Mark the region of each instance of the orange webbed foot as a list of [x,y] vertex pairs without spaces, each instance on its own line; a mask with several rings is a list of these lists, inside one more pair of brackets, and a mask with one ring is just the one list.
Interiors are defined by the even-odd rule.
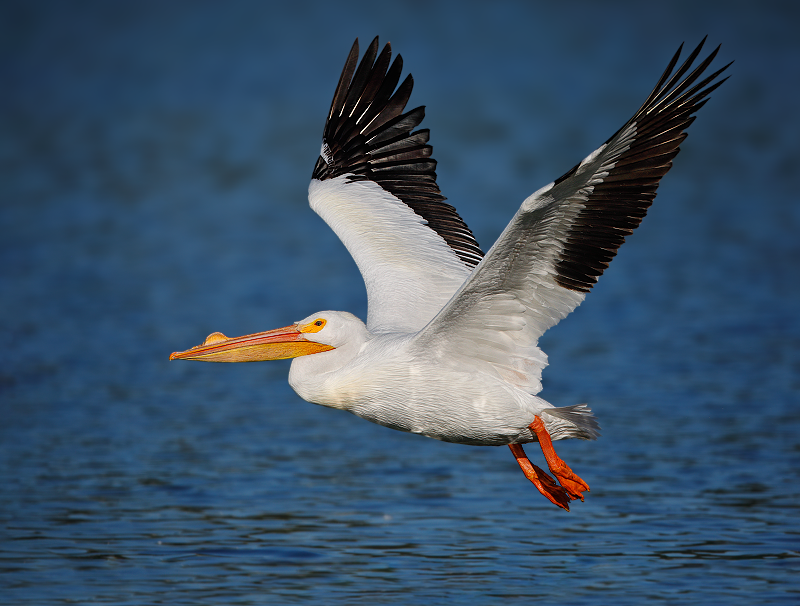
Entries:
[[584,501],[583,491],[590,491],[588,484],[577,475],[571,469],[556,453],[553,447],[552,440],[546,429],[544,424],[540,417],[536,416],[530,427],[537,437],[550,470],[567,492],[572,500],[579,499]]
[[552,478],[540,468],[532,464],[525,453],[521,445],[517,444],[508,444],[525,476],[534,484],[541,494],[557,506],[569,511],[570,494]]

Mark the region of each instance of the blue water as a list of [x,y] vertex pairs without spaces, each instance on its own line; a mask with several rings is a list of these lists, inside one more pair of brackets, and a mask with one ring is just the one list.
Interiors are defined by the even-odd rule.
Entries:
[[[341,603],[356,604],[795,604],[800,602],[800,237],[800,210],[796,182],[800,169],[800,47],[793,4],[677,3],[648,8],[639,3],[581,3],[562,9],[530,3],[297,3],[277,9],[266,3],[4,3],[0,7],[0,587],[0,602],[10,604],[183,604]],[[692,46],[704,35],[723,46],[719,64],[735,59],[732,75],[701,112],[649,215],[581,307],[542,339],[550,358],[543,396],[560,406],[588,401],[604,426],[600,441],[557,443],[559,453],[593,488],[568,514],[547,503],[521,474],[507,449],[458,446],[402,434],[300,400],[286,384],[287,364],[215,365],[167,362],[168,353],[196,344],[213,330],[234,336],[284,325],[321,309],[344,309],[365,316],[364,284],[342,245],[307,206],[306,191],[331,95],[353,38],[391,40],[416,80],[412,104],[426,104],[441,187],[487,249],[525,196],[571,167],[618,128],[645,97],[681,40]]]

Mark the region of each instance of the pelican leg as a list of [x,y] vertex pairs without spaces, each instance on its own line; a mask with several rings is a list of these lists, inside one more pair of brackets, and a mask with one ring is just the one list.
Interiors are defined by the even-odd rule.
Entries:
[[572,500],[579,499],[583,502],[584,498],[582,492],[590,490],[589,486],[576,474],[570,468],[556,453],[553,447],[552,440],[543,422],[539,416],[535,416],[534,420],[530,427],[537,437],[548,465],[551,472],[557,479],[569,495]]
[[540,468],[531,463],[520,444],[508,444],[525,476],[534,484],[541,494],[557,506],[569,511],[570,496],[565,489],[560,486],[545,472]]

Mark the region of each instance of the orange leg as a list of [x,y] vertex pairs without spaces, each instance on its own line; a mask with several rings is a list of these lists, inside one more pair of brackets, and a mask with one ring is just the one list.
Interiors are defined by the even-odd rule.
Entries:
[[573,500],[578,499],[585,500],[581,492],[590,490],[588,485],[576,474],[569,467],[555,452],[550,435],[547,431],[543,422],[539,416],[535,416],[534,420],[530,425],[530,427],[537,437],[550,470]]
[[525,476],[535,485],[539,492],[557,506],[569,511],[570,496],[565,489],[560,486],[544,471],[531,463],[520,444],[508,444]]

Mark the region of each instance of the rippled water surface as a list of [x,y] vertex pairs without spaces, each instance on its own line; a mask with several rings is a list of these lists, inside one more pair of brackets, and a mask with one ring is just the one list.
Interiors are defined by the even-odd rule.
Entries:
[[[800,324],[797,319],[800,215],[795,181],[800,172],[797,15],[783,4],[747,9],[714,2],[645,9],[640,5],[578,5],[565,12],[531,4],[398,3],[294,6],[276,11],[266,3],[6,3],[0,9],[0,339],[0,602],[11,604],[106,603],[226,604],[318,603],[793,604],[800,602]],[[735,59],[730,78],[703,109],[650,214],[580,309],[541,340],[550,357],[543,396],[560,406],[588,400],[601,421],[604,436],[596,442],[560,442],[557,450],[593,489],[569,514],[545,502],[521,474],[507,449],[451,445],[390,431],[346,414],[302,402],[286,384],[288,364],[208,365],[167,362],[168,353],[196,344],[212,331],[243,334],[287,324],[323,308],[366,313],[363,283],[343,247],[307,206],[306,190],[331,94],[353,37],[390,39],[416,80],[412,104],[426,104],[441,187],[487,249],[525,196],[568,169],[617,129],[645,97],[681,40],[692,46],[704,35],[723,46],[720,63]]]

